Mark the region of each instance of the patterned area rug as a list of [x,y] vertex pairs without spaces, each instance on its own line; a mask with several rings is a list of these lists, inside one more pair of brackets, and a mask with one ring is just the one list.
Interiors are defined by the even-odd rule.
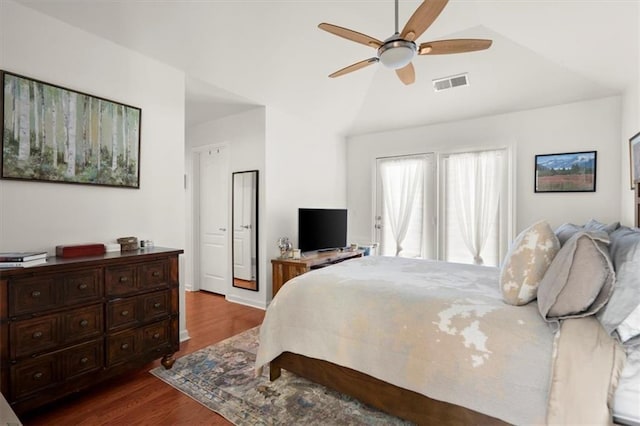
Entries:
[[292,425],[296,424],[317,425],[402,425],[407,423],[362,404],[356,400],[294,375],[284,370],[281,377],[273,382],[269,381],[267,367],[259,378],[255,376],[254,363],[258,345],[258,326],[231,338],[178,359],[170,371],[160,367],[151,370],[152,374],[239,426],[250,425]]

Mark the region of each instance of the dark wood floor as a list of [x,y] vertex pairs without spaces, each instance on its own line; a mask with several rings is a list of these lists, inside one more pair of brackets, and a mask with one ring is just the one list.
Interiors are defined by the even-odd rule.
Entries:
[[[134,372],[110,381],[77,395],[73,395],[49,406],[22,417],[21,421],[27,426],[38,425],[231,425],[226,420],[150,374],[149,370],[161,364],[157,361]],[[264,311],[228,302],[221,296],[203,292],[187,292],[185,296],[187,326],[191,339],[181,344],[181,350],[176,354],[177,358],[237,334],[260,324],[264,317]]]

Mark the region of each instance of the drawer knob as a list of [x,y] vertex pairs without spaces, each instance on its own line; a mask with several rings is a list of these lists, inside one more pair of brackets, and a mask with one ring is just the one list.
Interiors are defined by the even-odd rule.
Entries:
[[123,283],[128,281],[128,277],[124,276],[123,276],[119,278],[119,281]]
[[82,290],[86,290],[88,287],[89,286],[85,283],[82,283],[78,285],[78,289]]
[[81,320],[79,324],[80,324],[80,326],[84,328],[85,327],[87,327],[89,323],[88,320],[84,319],[82,320]]
[[33,339],[39,339],[43,337],[43,333],[41,331],[37,331],[32,334]]
[[121,312],[122,317],[123,316],[127,316],[129,315],[129,311],[127,310],[125,310]]
[[161,307],[161,304],[158,302],[157,302],[152,306],[157,309]]
[[34,380],[38,380],[42,379],[43,375],[43,373],[41,372],[38,372],[34,373],[32,377],[33,377]]
[[158,277],[160,276],[160,272],[158,271],[153,271],[152,274],[153,277]]
[[41,296],[41,292],[39,291],[33,291],[31,294],[32,297],[36,298]]
[[129,348],[129,344],[128,343],[124,343],[121,345],[121,349],[124,350],[128,349]]
[[80,364],[85,364],[90,360],[86,357],[84,357],[80,359]]
[[160,334],[159,333],[155,333],[153,336],[153,339],[157,339],[156,340],[160,338]]

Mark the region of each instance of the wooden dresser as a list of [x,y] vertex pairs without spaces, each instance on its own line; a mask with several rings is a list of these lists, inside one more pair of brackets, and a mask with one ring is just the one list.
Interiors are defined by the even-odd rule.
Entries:
[[283,285],[292,278],[305,273],[313,269],[317,269],[350,259],[362,257],[364,252],[360,250],[353,251],[337,251],[325,252],[306,256],[300,259],[284,258],[271,259],[272,267],[272,297],[274,297]]
[[50,258],[45,265],[26,268],[0,269],[0,390],[16,413],[22,413],[162,357],[162,363],[167,369],[173,365],[173,354],[179,350],[179,302],[178,256],[184,251],[158,247],[130,252],[118,252],[97,256],[68,259]]

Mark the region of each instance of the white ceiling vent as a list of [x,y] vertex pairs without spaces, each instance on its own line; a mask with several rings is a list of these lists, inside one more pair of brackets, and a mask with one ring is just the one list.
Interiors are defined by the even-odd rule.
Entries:
[[464,86],[468,86],[469,84],[467,73],[463,73],[465,74],[461,74],[433,80],[433,87],[436,92],[456,87]]

